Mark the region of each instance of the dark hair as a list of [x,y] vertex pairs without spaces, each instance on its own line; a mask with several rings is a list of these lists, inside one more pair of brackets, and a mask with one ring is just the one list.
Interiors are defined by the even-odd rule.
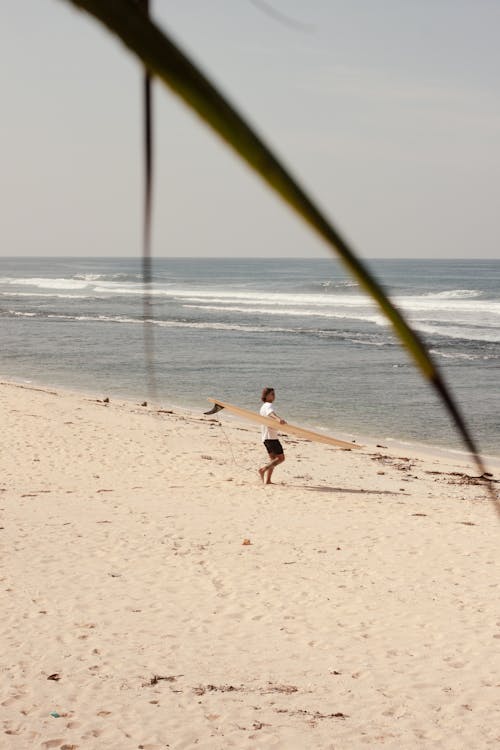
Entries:
[[262,392],[261,396],[261,400],[264,402],[266,401],[267,397],[270,393],[274,393],[274,388],[272,387],[265,387]]

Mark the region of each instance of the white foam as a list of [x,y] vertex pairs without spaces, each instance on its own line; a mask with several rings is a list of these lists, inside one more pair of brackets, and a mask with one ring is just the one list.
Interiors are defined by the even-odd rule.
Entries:
[[34,292],[36,293],[22,292],[1,292],[0,295],[5,296],[10,298],[15,297],[44,298],[73,299],[95,299],[95,295],[66,294]]
[[55,289],[83,289],[88,286],[88,282],[77,279],[55,278],[43,278],[39,277],[29,278],[9,278],[5,277],[0,279],[0,283],[19,286],[33,286],[38,288]]
[[95,274],[89,273],[87,274],[75,274],[72,278],[79,280],[83,280],[89,282],[97,281],[98,280],[103,278],[103,274]]
[[435,349],[429,349],[430,353],[441,357],[445,359],[456,360],[476,360],[482,358],[481,355],[470,354],[457,352],[452,353],[450,352],[443,352],[439,350]]
[[439,292],[430,292],[423,295],[424,297],[440,299],[447,299],[462,298],[460,299],[475,298],[481,296],[482,292],[478,290],[460,289],[450,290]]
[[287,294],[275,292],[265,294],[261,292],[210,290],[191,290],[173,289],[168,292],[173,297],[191,302],[206,302],[226,304],[254,304],[291,306],[303,308],[330,307],[336,306],[375,307],[373,303],[367,298],[360,295],[306,294]]
[[129,286],[124,286],[122,282],[119,286],[114,282],[102,282],[97,286],[95,288],[95,292],[102,293],[120,295],[139,295],[143,296],[146,293],[151,296],[173,296],[171,292],[165,289],[146,289],[143,287],[136,284],[132,284]]
[[468,327],[452,326],[439,326],[439,324],[433,324],[421,323],[417,321],[413,321],[413,327],[423,333],[434,335],[438,335],[446,338],[494,343],[500,343],[500,330],[494,330],[490,333],[488,330]]
[[441,298],[421,296],[416,296],[402,297],[393,297],[393,302],[404,310],[411,312],[421,312],[441,314],[448,312],[458,313],[473,313],[478,316],[485,314],[495,315],[500,317],[500,302],[484,300],[457,299],[445,297]]
[[364,315],[350,311],[346,312],[325,311],[313,310],[303,310],[280,308],[259,308],[230,306],[208,305],[186,305],[185,303],[184,308],[195,309],[213,312],[226,312],[244,314],[257,314],[271,316],[311,317],[333,319],[346,319],[370,322],[380,326],[385,326],[390,325],[388,321],[380,315]]

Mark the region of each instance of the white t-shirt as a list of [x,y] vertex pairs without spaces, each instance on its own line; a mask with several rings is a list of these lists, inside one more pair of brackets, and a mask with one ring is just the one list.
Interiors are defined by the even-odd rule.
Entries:
[[[271,439],[273,440],[278,439],[278,435],[277,431],[265,425],[261,425],[262,439],[263,443],[266,440]],[[264,402],[260,409],[260,415],[267,417],[271,414],[275,413],[274,410],[273,404],[269,402]]]

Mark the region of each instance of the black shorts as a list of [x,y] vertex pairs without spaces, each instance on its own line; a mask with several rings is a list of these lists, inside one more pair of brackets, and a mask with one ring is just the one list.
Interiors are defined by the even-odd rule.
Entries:
[[284,454],[283,447],[278,439],[268,439],[263,442],[269,454],[270,455],[279,456]]

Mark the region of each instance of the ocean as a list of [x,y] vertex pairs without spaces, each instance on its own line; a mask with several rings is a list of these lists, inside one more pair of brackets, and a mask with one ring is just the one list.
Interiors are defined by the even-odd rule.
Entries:
[[[463,450],[462,443],[440,402],[403,350],[382,315],[338,262],[333,260],[251,259],[164,259],[154,259],[151,304],[152,357],[158,402],[165,407],[184,407],[201,414],[209,406],[205,398],[212,396],[252,409],[259,409],[261,387],[271,384],[276,390],[276,410],[292,422],[362,442],[364,437],[386,445],[391,441]],[[0,261],[1,376],[5,380],[79,390],[103,397],[146,400],[151,397],[144,342],[143,286],[140,259],[92,258],[5,258]],[[424,338],[466,417],[484,454],[500,458],[500,260],[376,260],[368,263],[393,300]]]

